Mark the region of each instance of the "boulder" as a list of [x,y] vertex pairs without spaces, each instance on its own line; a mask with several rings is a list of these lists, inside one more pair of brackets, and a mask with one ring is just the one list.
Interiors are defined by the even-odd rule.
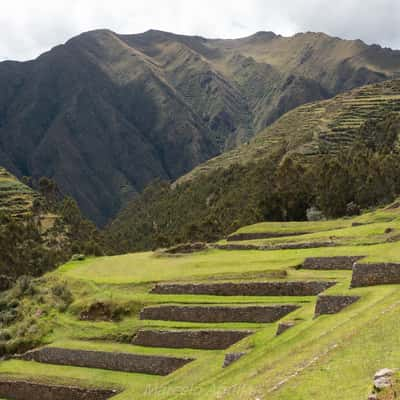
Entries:
[[242,352],[238,352],[236,353],[229,353],[225,355],[224,363],[223,364],[223,368],[225,368],[227,367],[238,360],[242,357],[248,353]]

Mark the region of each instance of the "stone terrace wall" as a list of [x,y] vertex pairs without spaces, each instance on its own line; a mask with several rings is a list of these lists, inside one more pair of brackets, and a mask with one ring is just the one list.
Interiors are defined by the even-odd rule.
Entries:
[[120,353],[67,349],[51,347],[47,347],[41,349],[28,352],[20,357],[25,360],[32,360],[43,363],[105,369],[109,370],[160,375],[167,375],[182,367],[194,359],[131,354],[127,353]]
[[210,247],[222,250],[260,250],[264,251],[281,250],[302,249],[306,249],[326,247],[335,247],[338,245],[331,241],[327,242],[311,242],[289,243],[284,243],[272,245],[264,245],[242,244],[235,243],[221,244],[216,244],[210,245]]
[[358,287],[378,285],[387,284],[400,284],[400,264],[390,263],[359,264],[357,262],[353,267],[353,272],[352,276],[351,287]]
[[204,283],[194,284],[176,284],[172,283],[164,284],[158,284],[152,289],[151,293],[162,294],[181,294],[229,296],[314,296],[322,292],[336,284],[336,282],[330,281],[321,282],[313,281],[294,281],[292,282],[258,282],[236,283],[212,283],[208,284]]
[[360,297],[356,296],[330,296],[324,295],[322,296],[318,296],[318,298],[315,309],[315,317],[325,314],[334,314],[338,313],[345,308],[359,300]]
[[309,233],[307,232],[288,232],[284,233],[270,232],[258,232],[256,233],[241,233],[235,234],[228,236],[227,241],[241,241],[252,240],[263,239],[276,238],[292,236],[298,236],[303,235]]
[[279,323],[276,333],[276,336],[279,336],[289,329],[295,326],[295,323],[293,322],[281,322],[283,323]]
[[274,322],[280,319],[289,313],[300,307],[296,305],[258,306],[243,306],[239,307],[217,306],[167,306],[159,306],[147,307],[142,310],[140,315],[140,319],[178,321],[215,323],[230,322],[244,322],[267,323]]
[[105,400],[117,394],[117,392],[112,390],[90,389],[86,389],[69,386],[61,386],[35,383],[23,381],[6,380],[8,381],[0,381],[0,397],[15,400],[95,400]]
[[180,330],[170,331],[148,330],[142,330],[137,333],[133,339],[132,344],[142,346],[173,348],[191,348],[196,349],[219,350],[226,349],[235,343],[252,334],[252,331],[211,330]]
[[336,257],[325,257],[307,258],[304,262],[302,266],[303,269],[320,270],[351,270],[354,263],[365,257],[363,256],[338,256]]

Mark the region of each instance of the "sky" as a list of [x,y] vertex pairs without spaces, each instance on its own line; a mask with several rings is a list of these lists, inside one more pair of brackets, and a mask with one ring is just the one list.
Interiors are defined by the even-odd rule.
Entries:
[[94,29],[107,28],[119,33],[137,33],[152,29],[163,30],[181,34],[200,35],[206,37],[232,38],[248,36],[258,31],[270,31],[287,36],[300,32],[311,31],[324,32],[331,35],[349,39],[361,39],[370,44],[376,43],[386,47],[400,49],[400,0],[220,0],[19,0],[0,0],[0,60],[12,59],[22,61],[35,58],[40,54],[82,32]]

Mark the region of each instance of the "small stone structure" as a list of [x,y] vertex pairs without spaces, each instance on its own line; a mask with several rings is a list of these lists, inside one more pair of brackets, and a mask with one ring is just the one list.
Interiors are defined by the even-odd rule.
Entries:
[[227,241],[243,241],[252,240],[265,239],[285,237],[294,236],[298,236],[303,235],[309,233],[307,232],[255,232],[253,233],[239,233],[228,236]]
[[286,331],[296,325],[295,324],[294,322],[281,322],[283,323],[279,323],[276,334],[276,336],[280,336],[282,334]]
[[363,264],[356,263],[353,267],[353,272],[352,276],[351,287],[359,287],[379,285],[388,284],[400,284],[400,264],[392,263],[385,263]]
[[140,314],[140,319],[176,321],[197,322],[215,323],[232,322],[268,323],[275,322],[291,312],[299,308],[299,306],[289,304],[287,305],[263,306],[178,306],[174,305],[154,306],[144,308]]
[[177,294],[206,295],[229,296],[314,296],[337,284],[333,281],[293,281],[291,282],[267,282],[219,283],[177,284],[173,283],[163,284],[158,284],[152,289],[151,293],[162,294]]
[[186,348],[212,350],[221,350],[226,349],[237,342],[254,333],[251,331],[214,330],[171,330],[167,331],[155,330],[139,330],[133,339],[132,344],[142,346],[172,348]]
[[117,391],[112,390],[90,389],[85,389],[72,386],[63,386],[35,383],[26,381],[12,380],[0,380],[0,397],[15,400],[98,400],[106,400],[117,394]]
[[127,353],[109,352],[68,349],[52,347],[47,347],[31,351],[19,357],[29,361],[31,360],[44,363],[103,369],[118,371],[140,373],[158,375],[167,375],[182,367],[193,360],[188,358],[178,358],[161,356],[141,355]]
[[307,258],[304,262],[302,266],[303,269],[318,270],[351,270],[354,263],[365,257],[363,256],[337,256],[335,257],[317,257]]
[[347,296],[325,295],[320,295],[318,297],[315,309],[315,317],[325,314],[334,314],[338,313],[345,308],[359,300],[360,296]]
[[237,353],[230,353],[226,354],[224,359],[223,368],[225,368],[237,361],[245,355],[248,353],[243,352],[239,352]]

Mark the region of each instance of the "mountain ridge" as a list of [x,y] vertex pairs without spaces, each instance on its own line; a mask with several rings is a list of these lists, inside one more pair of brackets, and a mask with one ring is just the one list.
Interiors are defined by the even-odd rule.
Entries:
[[140,192],[155,179],[175,180],[203,162],[248,140],[286,112],[302,104],[331,97],[340,92],[369,83],[390,79],[400,74],[400,52],[367,45],[359,41],[346,41],[319,34],[307,33],[287,38],[263,31],[242,39],[210,39],[153,31],[132,35],[120,35],[108,30],[96,30],[79,35],[28,62],[0,62],[0,164],[17,176],[48,177],[55,179],[63,192],[76,198],[84,213],[101,225],[105,223],[131,198]]

